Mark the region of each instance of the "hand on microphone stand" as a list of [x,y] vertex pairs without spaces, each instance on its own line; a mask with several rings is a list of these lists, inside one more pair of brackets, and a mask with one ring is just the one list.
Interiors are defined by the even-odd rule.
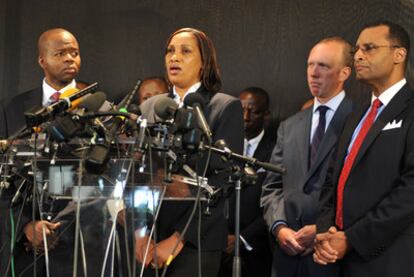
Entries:
[[[141,231],[137,231],[135,236],[135,257],[137,261],[138,262],[144,265],[144,267],[148,267],[149,264],[152,263],[154,254],[155,242],[147,235],[142,236],[136,234],[140,232]],[[147,249],[148,241],[149,243],[148,252],[146,258],[145,257],[146,249]],[[145,258],[145,262],[144,263],[144,258]]]
[[43,250],[43,228],[48,239],[51,238],[52,242],[50,246],[53,247],[56,242],[52,239],[55,238],[55,230],[59,228],[61,224],[60,222],[54,223],[44,220],[40,221],[33,221],[25,225],[23,231],[26,237],[30,244],[29,247],[32,247],[37,253],[39,250]]
[[[154,255],[156,255],[156,259],[155,256],[153,260],[152,266],[155,267],[155,261],[157,262],[158,266],[158,268],[161,268],[166,265],[169,265],[179,253],[180,253],[184,246],[184,242],[180,239],[180,235],[178,232],[174,232],[171,236],[164,240],[160,242],[156,245],[156,251],[154,251]],[[177,243],[179,243],[173,254],[172,252]]]
[[234,252],[235,242],[235,235],[233,234],[229,234],[227,238],[227,246],[225,250],[226,253],[231,254]]

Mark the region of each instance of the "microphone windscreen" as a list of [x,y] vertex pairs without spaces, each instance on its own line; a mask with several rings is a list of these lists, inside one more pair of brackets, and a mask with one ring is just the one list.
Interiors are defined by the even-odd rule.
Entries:
[[128,108],[128,112],[133,113],[137,115],[142,115],[142,113],[138,105],[136,104],[130,104]]
[[88,95],[81,98],[78,100],[81,100],[78,106],[79,108],[83,108],[84,109],[88,112],[97,112],[106,100],[106,94],[100,91],[93,94]]
[[195,104],[199,104],[201,109],[204,110],[205,102],[205,100],[203,96],[199,93],[195,92],[196,93],[191,93],[186,96],[184,100],[184,105],[187,107],[193,107]]
[[172,119],[178,107],[178,104],[172,99],[168,97],[160,97],[155,104],[154,109],[157,116],[164,120]]

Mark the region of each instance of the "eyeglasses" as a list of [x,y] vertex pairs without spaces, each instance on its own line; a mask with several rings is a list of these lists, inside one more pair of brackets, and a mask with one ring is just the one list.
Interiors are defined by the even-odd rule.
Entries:
[[401,48],[401,46],[397,45],[377,45],[370,43],[368,44],[364,44],[361,46],[354,46],[351,53],[354,55],[359,51],[357,50],[361,50],[363,54],[369,54],[376,50],[376,49],[384,47],[395,48]]

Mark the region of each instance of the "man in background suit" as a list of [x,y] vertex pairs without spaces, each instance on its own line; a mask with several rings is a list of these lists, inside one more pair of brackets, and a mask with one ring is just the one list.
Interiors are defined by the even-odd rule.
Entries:
[[[240,242],[240,254],[242,258],[242,276],[270,276],[271,268],[271,254],[269,243],[267,230],[260,205],[261,186],[266,174],[262,168],[255,168],[259,177],[254,185],[243,184],[241,192],[240,207],[240,234],[242,238]],[[244,131],[245,136],[244,143],[244,155],[258,159],[260,161],[268,162],[272,153],[268,150],[273,148],[276,142],[269,133],[274,130],[265,130],[265,126],[270,115],[269,106],[269,95],[264,89],[257,87],[250,87],[245,89],[240,93],[239,98],[241,100],[243,109]],[[235,198],[233,193],[229,199],[229,210],[228,215],[229,231],[227,248],[223,256],[219,276],[231,276],[232,270],[235,238],[234,234],[235,222]]]
[[[75,37],[69,31],[62,29],[51,29],[41,34],[38,41],[38,62],[44,73],[44,77],[42,86],[15,96],[5,102],[5,113],[3,113],[5,125],[2,136],[7,137],[16,133],[21,127],[25,126],[25,121],[24,112],[34,106],[46,106],[59,99],[56,92],[60,93],[70,88],[78,87],[74,78],[79,73],[81,62],[78,43]],[[33,220],[23,215],[21,218],[18,232],[22,231],[24,235],[19,244],[16,244],[15,253],[16,271],[18,272],[24,268],[33,261],[33,255],[25,251],[23,242],[31,243],[34,249],[42,246],[43,242],[42,231],[42,226],[45,227],[46,234],[51,234],[59,227],[59,223],[53,223],[46,221]],[[6,207],[0,215],[0,242],[8,241],[9,244],[10,236],[10,227],[8,215],[8,211],[9,203],[15,192],[14,190],[10,189],[4,191],[0,200],[2,206]],[[9,268],[10,246],[8,245],[2,249],[1,255],[0,270],[1,275],[4,276],[6,268]],[[32,277],[31,269],[25,273]],[[42,271],[42,266],[37,266],[38,271]],[[45,273],[38,273],[41,275]]]
[[346,117],[351,110],[351,101],[345,97],[343,85],[350,75],[352,61],[350,44],[340,37],[326,38],[318,43],[311,50],[308,58],[307,75],[309,88],[314,98],[314,103],[312,107],[302,111],[282,122],[278,130],[278,139],[272,154],[271,163],[284,166],[287,170],[286,175],[269,172],[264,182],[261,202],[264,208],[264,216],[272,234],[278,243],[275,248],[272,272],[273,276],[331,276],[334,268],[321,266],[314,263],[312,259],[313,244],[316,233],[316,215],[320,189],[325,179],[328,163],[341,131]]
[[359,35],[355,48],[354,61],[357,79],[369,85],[372,89],[372,100],[358,110],[349,118],[339,141],[337,155],[321,193],[321,206],[317,222],[318,232],[314,258],[319,264],[329,264],[340,260],[341,276],[414,276],[414,141],[414,94],[404,78],[410,44],[408,33],[401,26],[385,21],[368,25]]
[[52,29],[45,32],[39,37],[38,44],[38,63],[44,73],[44,77],[42,86],[20,94],[13,97],[5,102],[5,107],[7,118],[6,132],[9,137],[25,125],[25,121],[24,112],[33,107],[42,105],[45,106],[56,100],[50,99],[56,97],[56,92],[61,93],[70,88],[78,88],[75,78],[80,71],[81,61],[79,47],[77,40],[69,31],[62,29]]

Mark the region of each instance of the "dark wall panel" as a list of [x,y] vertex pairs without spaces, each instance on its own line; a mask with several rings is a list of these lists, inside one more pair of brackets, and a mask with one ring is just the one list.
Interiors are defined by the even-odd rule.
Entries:
[[[414,28],[414,2],[410,0],[339,1],[323,0],[261,0],[251,1],[247,0],[207,1],[186,0],[164,1],[111,0],[63,1],[44,0],[38,1],[0,0],[0,15],[5,14],[0,21],[6,25],[0,27],[0,39],[4,38],[5,44],[0,46],[0,80],[3,84],[0,96],[3,97],[30,89],[40,84],[42,73],[38,67],[36,46],[37,38],[44,30],[55,27],[65,27],[76,35],[81,45],[82,67],[80,78],[87,81],[98,81],[111,98],[116,99],[132,88],[137,78],[163,74],[163,55],[165,42],[169,34],[178,28],[189,26],[204,30],[213,40],[217,49],[223,77],[225,91],[235,94],[244,87],[254,85],[263,87],[270,92],[274,113],[284,117],[293,114],[310,95],[306,83],[306,61],[309,50],[318,40],[327,36],[340,35],[354,43],[362,26],[366,23],[378,19],[389,19],[401,23],[413,34]],[[352,79],[347,85],[353,97],[358,100],[367,97],[367,89]],[[412,80],[411,57],[409,79]]]

